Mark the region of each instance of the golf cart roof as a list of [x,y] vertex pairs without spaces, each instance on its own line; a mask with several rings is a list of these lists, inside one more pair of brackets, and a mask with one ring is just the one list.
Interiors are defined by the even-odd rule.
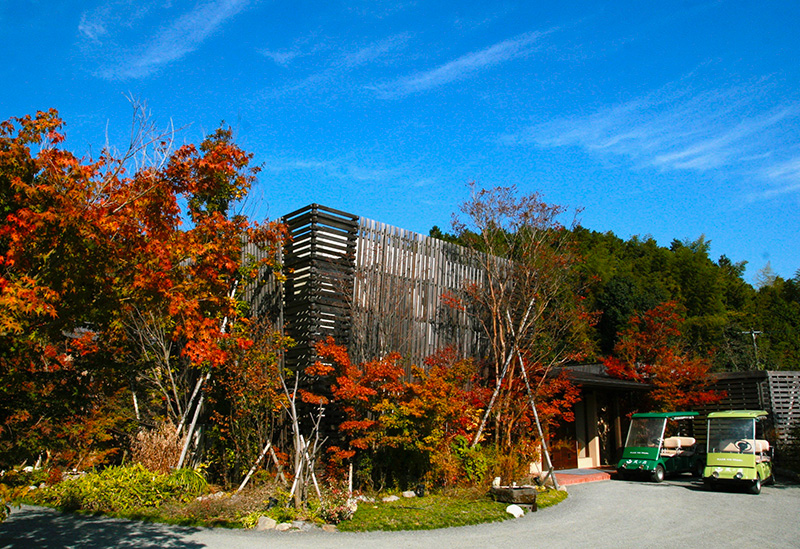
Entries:
[[631,418],[663,418],[675,420],[688,419],[692,419],[698,415],[698,412],[691,412],[682,411],[678,412],[661,412],[639,413],[634,413]]
[[767,412],[762,410],[733,410],[731,411],[725,411],[709,413],[708,418],[738,418],[763,419],[767,417]]

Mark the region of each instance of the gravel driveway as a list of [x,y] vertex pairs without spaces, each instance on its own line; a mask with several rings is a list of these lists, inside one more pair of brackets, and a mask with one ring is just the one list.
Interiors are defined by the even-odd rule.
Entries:
[[687,477],[656,484],[642,482],[608,481],[569,486],[569,499],[557,506],[501,523],[419,532],[328,533],[324,532],[271,532],[176,527],[97,517],[82,517],[60,513],[47,509],[28,507],[14,511],[5,523],[0,524],[0,548],[97,548],[106,547],[227,548],[270,548],[425,547],[466,549],[472,547],[757,547],[800,547],[800,485],[781,484],[765,487],[760,497],[734,491],[710,492],[703,490],[700,483]]

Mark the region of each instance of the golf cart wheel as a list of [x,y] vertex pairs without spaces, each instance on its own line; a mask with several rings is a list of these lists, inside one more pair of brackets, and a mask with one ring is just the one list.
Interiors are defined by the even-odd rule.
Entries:
[[651,476],[652,481],[658,483],[663,481],[665,477],[665,472],[664,467],[659,463],[654,470]]
[[757,475],[755,480],[752,483],[749,489],[750,493],[756,495],[760,494],[761,490],[762,484],[760,477],[760,475]]
[[697,478],[698,478],[702,477],[704,470],[704,464],[697,460],[692,468],[691,473],[692,477]]
[[716,483],[712,477],[706,477],[704,478],[703,479],[703,483],[704,487],[708,490],[715,490],[716,488]]

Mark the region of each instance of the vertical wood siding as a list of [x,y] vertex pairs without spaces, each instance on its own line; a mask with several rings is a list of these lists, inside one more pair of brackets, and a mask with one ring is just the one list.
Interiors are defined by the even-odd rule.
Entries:
[[796,470],[800,464],[800,371],[768,371],[767,375],[773,423],[780,448],[779,461],[782,465],[792,465]]
[[[283,261],[287,271],[280,307],[286,333],[297,343],[284,357],[289,368],[304,367],[316,360],[314,345],[329,336],[348,347],[353,361],[361,362],[399,351],[408,365],[422,365],[424,358],[450,345],[462,356],[480,356],[485,349],[479,328],[465,311],[444,305],[442,294],[459,291],[465,284],[480,281],[481,271],[464,248],[416,233],[319,205],[313,204],[282,217],[291,235],[291,242],[284,251]],[[275,287],[273,282],[268,289],[250,288],[248,294],[257,300],[256,310]]]
[[353,336],[350,347],[355,360],[367,360],[396,350],[411,364],[422,365],[423,360],[434,352],[449,346],[454,348],[462,356],[480,356],[483,349],[480,331],[466,311],[443,304],[442,294],[458,292],[465,284],[481,281],[481,269],[472,263],[468,250],[453,244],[361,217],[359,222],[352,303]]

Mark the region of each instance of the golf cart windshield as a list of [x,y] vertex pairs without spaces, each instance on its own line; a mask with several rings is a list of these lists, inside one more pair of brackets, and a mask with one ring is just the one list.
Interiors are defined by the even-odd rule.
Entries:
[[649,418],[651,417],[635,417],[631,419],[631,424],[626,443],[626,447],[642,447],[659,448],[664,429],[666,419],[661,417]]
[[755,449],[755,421],[751,418],[714,418],[709,421],[708,450],[709,453],[754,453]]

